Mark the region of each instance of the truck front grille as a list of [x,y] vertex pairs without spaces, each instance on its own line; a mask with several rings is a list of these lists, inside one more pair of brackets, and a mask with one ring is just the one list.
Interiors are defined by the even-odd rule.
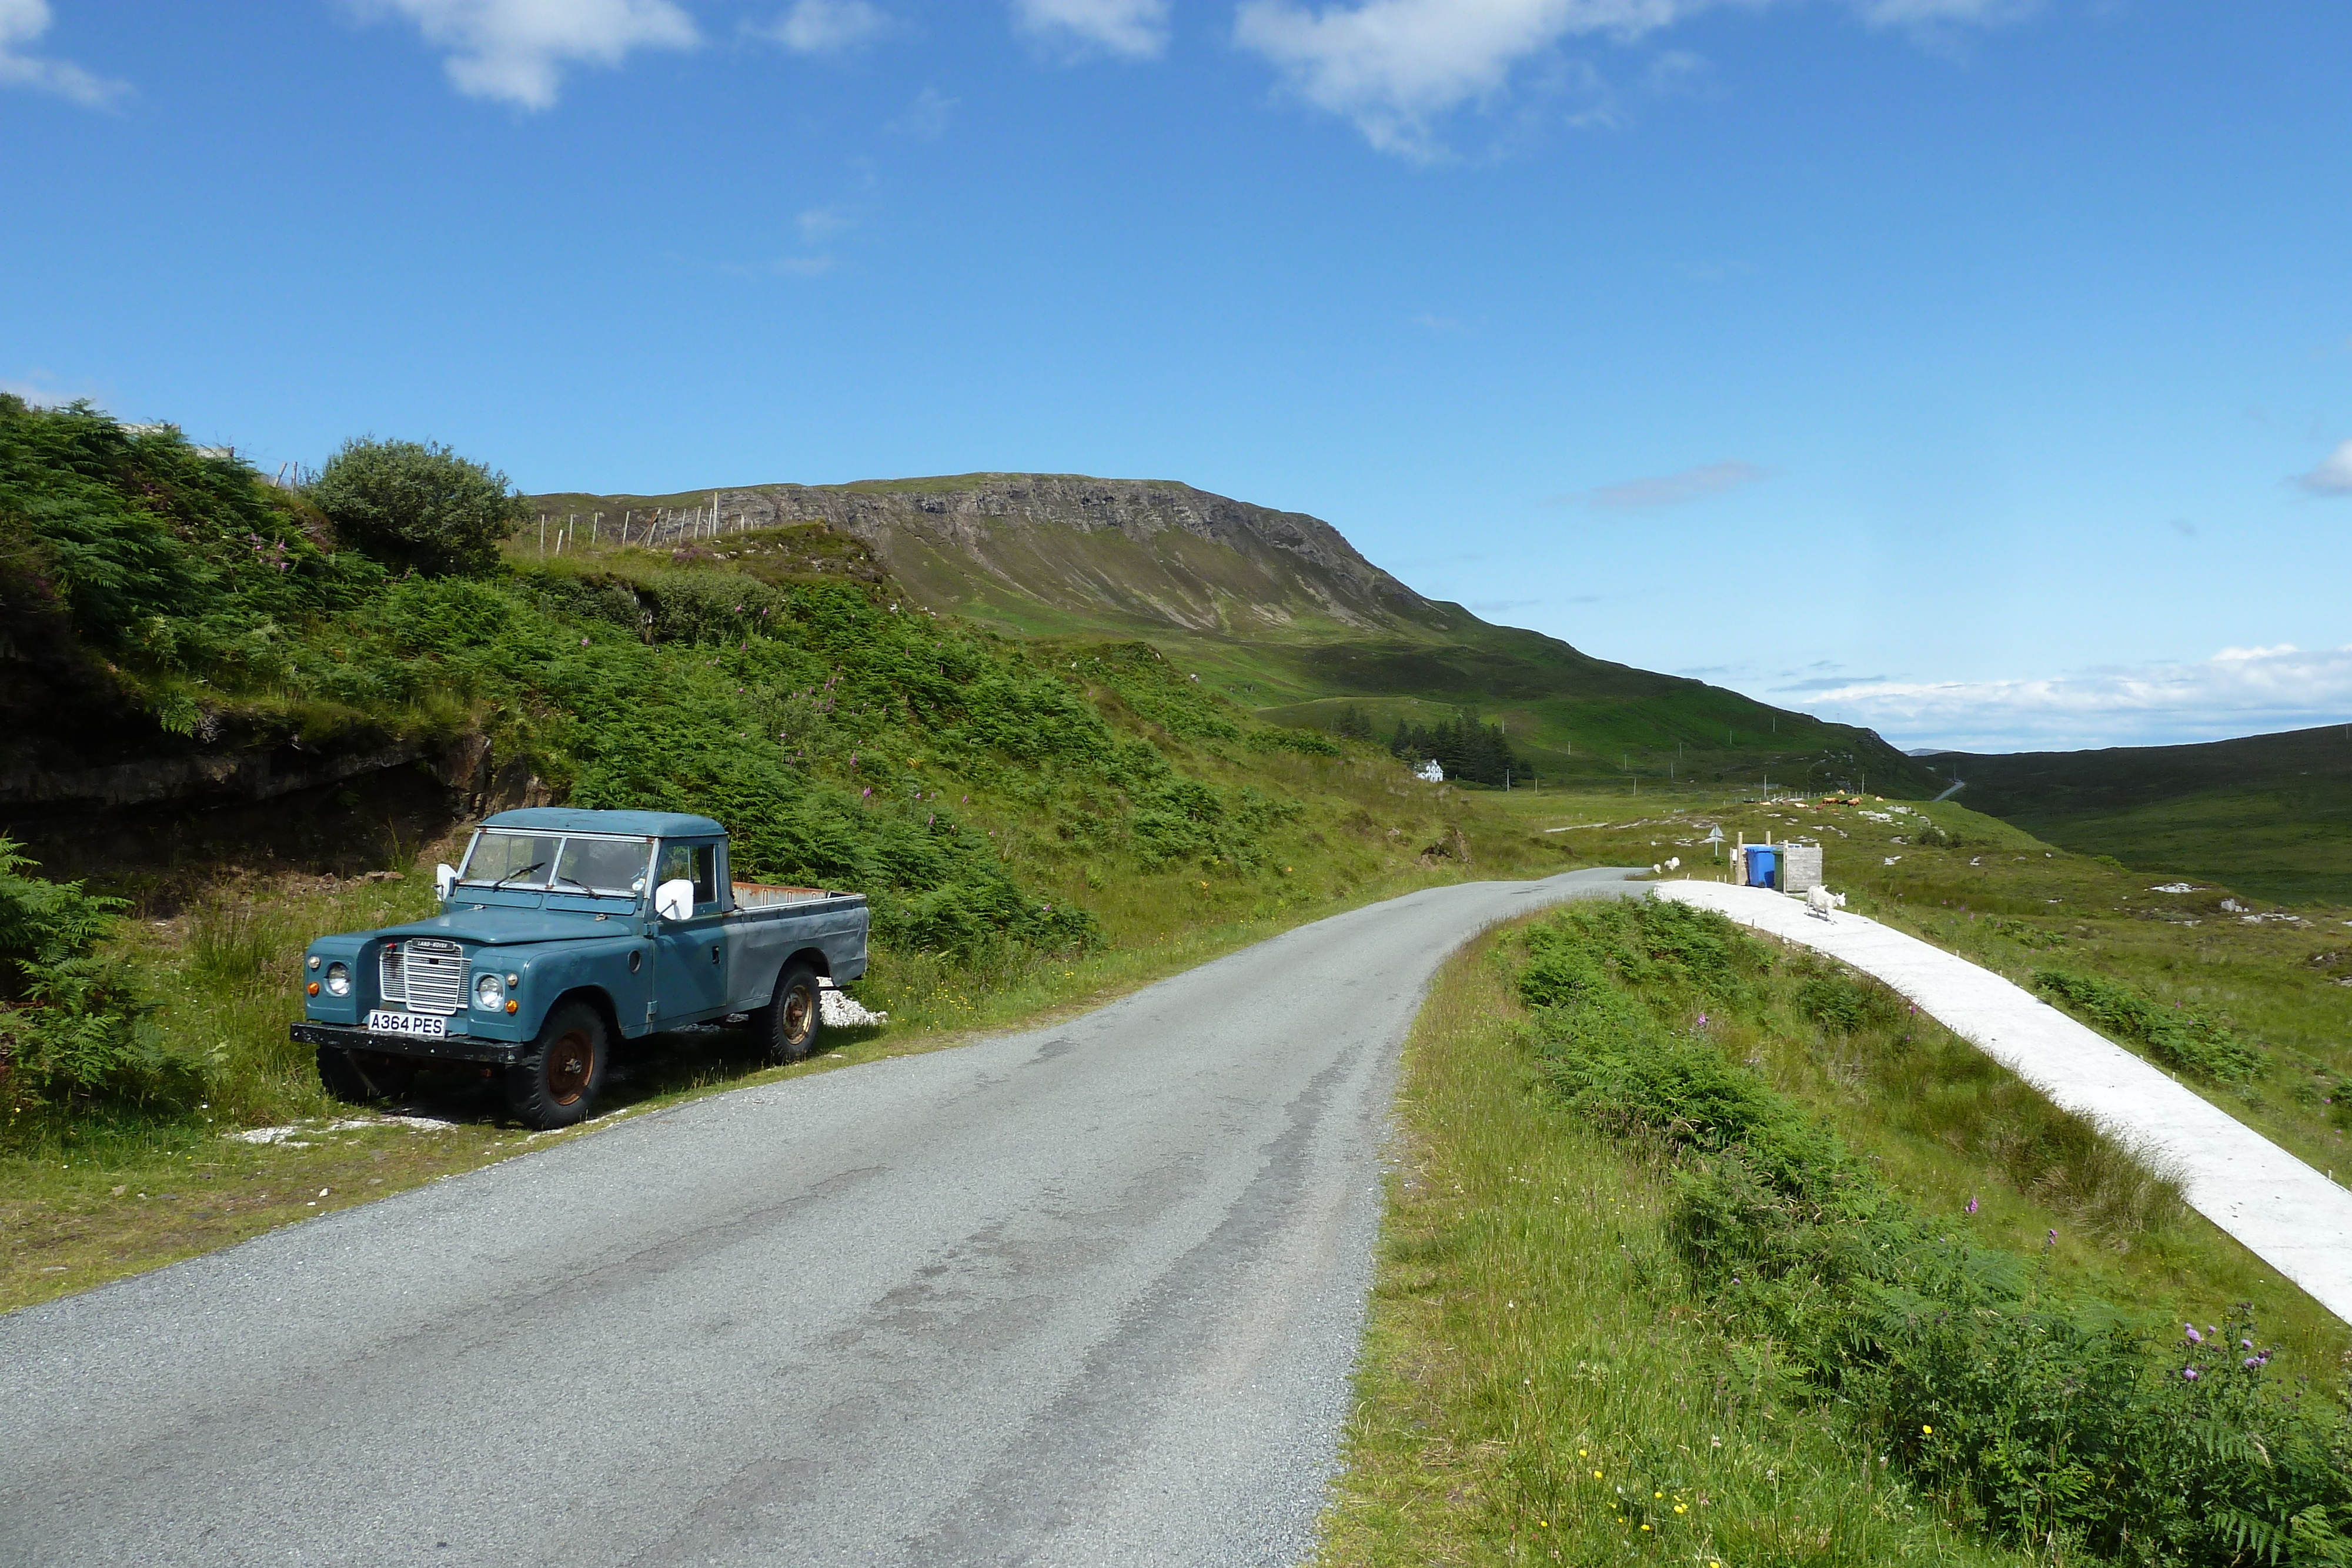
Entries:
[[400,1006],[413,1011],[454,1014],[463,1009],[466,991],[466,964],[461,947],[457,943],[434,939],[412,939],[386,944],[381,953],[380,995],[387,1006]]

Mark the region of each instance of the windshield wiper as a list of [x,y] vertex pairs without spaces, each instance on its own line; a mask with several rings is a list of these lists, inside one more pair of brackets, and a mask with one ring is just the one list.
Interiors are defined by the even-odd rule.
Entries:
[[527,866],[497,880],[490,884],[494,888],[502,887],[508,882],[542,868],[548,862],[539,862]]
[[598,890],[579,879],[570,876],[559,871],[552,874],[555,882],[569,883],[593,896],[597,895]]

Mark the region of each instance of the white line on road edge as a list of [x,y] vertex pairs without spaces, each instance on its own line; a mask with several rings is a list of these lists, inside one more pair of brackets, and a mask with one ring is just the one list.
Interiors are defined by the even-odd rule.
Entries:
[[1883,981],[2068,1111],[2145,1151],[2180,1182],[2186,1201],[2339,1317],[2352,1322],[2352,1193],[2144,1061],[1995,973],[1858,915],[1840,915],[1828,923],[1809,915],[1804,905],[1768,890],[1691,881],[1657,884],[1654,894],[1720,912],[1745,925],[1815,948]]

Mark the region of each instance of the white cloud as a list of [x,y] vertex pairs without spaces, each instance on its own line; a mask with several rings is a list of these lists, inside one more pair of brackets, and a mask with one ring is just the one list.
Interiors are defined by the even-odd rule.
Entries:
[[36,407],[55,408],[66,406],[78,400],[87,399],[102,405],[107,401],[95,384],[84,382],[79,390],[69,390],[58,384],[58,379],[44,368],[29,368],[19,377],[0,376],[0,392],[19,397]]
[[904,111],[886,123],[886,130],[919,140],[933,140],[943,134],[960,100],[940,93],[934,87],[925,86]]
[[2327,496],[2352,495],[2352,439],[2341,444],[2315,467],[2294,481],[2310,494]]
[[1105,53],[1129,58],[1149,58],[1162,53],[1168,40],[1168,0],[1013,0],[1013,13],[1018,28],[1053,47],[1078,54]]
[[856,220],[851,215],[835,207],[806,209],[796,215],[795,224],[805,244],[818,244],[851,227]]
[[867,0],[796,0],[763,34],[796,52],[809,54],[838,53],[871,43],[893,31],[897,25],[892,17]]
[[1817,692],[1811,705],[1818,713],[1876,728],[1900,744],[1939,744],[1964,750],[2046,749],[2212,739],[2341,722],[2352,712],[2352,646],[2307,652],[2284,644],[2268,648],[2228,648],[2200,663],[2093,671],[2064,676],[2000,681],[1928,683],[1882,680],[1850,683]]
[[[1465,105],[1494,102],[1508,90],[1515,71],[1569,40],[1596,35],[1627,44],[1720,4],[1762,8],[1775,0],[1243,0],[1236,13],[1235,42],[1275,64],[1299,97],[1351,120],[1376,148],[1423,160],[1439,155],[1435,121]],[[1927,33],[1956,24],[1989,25],[2023,14],[2032,0],[1846,0],[1865,23]],[[1653,87],[1664,88],[1691,74],[1695,57],[1671,52],[1653,64]],[[1582,117],[1587,123],[1610,123],[1606,114]]]
[[1431,121],[1450,110],[1499,94],[1515,67],[1570,36],[1608,30],[1628,38],[1669,23],[1690,0],[1366,0],[1312,10],[1291,0],[1245,0],[1236,14],[1235,42],[1274,62],[1299,95],[1318,107],[1352,120],[1375,148],[1424,157],[1432,151]]
[[451,51],[444,68],[452,84],[467,95],[509,101],[528,109],[542,110],[554,105],[563,68],[575,62],[614,67],[634,50],[646,47],[687,48],[700,37],[690,16],[671,0],[373,0],[367,9],[395,13],[415,24],[429,44]]
[[1668,475],[1633,479],[1597,489],[1580,497],[1590,506],[1609,510],[1646,510],[1707,498],[1770,477],[1772,470],[1739,460],[1726,460]]
[[2020,19],[2036,8],[2035,0],[1853,0],[1853,8],[1864,22],[1874,26],[1918,28],[1948,25],[1990,26]]
[[21,87],[63,98],[89,108],[110,108],[131,90],[127,82],[100,78],[72,62],[21,53],[21,48],[45,34],[53,20],[47,0],[0,0],[0,87]]

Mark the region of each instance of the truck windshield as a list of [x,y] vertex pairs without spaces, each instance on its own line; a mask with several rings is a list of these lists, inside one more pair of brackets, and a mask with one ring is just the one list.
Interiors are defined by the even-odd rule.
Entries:
[[642,839],[583,838],[568,837],[556,861],[555,885],[560,888],[583,889],[606,894],[640,894],[644,891],[650,841]]
[[651,841],[640,838],[544,834],[486,830],[477,837],[459,875],[462,883],[541,890],[548,888],[623,895],[642,894]]

